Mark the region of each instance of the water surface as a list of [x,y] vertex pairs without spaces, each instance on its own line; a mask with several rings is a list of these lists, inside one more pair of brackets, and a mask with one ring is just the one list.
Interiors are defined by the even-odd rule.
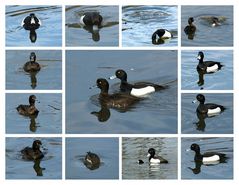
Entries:
[[196,99],[197,94],[182,94],[182,101],[181,99],[182,105],[182,133],[187,134],[232,134],[233,132],[233,95],[231,94],[205,94],[204,92],[205,99],[206,99],[205,103],[213,103],[217,104],[222,105],[226,108],[226,110],[220,114],[212,117],[204,117],[200,114],[197,114],[196,110],[199,104],[200,103],[192,103],[192,101]]
[[[36,180],[45,179],[62,179],[62,142],[61,138],[15,138],[10,138],[6,138],[6,179],[38,179]],[[34,140],[37,139],[41,140],[43,148],[41,150],[44,154],[44,158],[40,162],[40,164],[32,161],[23,160],[20,151],[26,147],[31,147]]]
[[[62,55],[61,51],[55,50],[23,50],[25,51],[19,50],[7,50],[6,53],[6,89],[11,89],[15,90],[20,89],[22,90],[27,89],[32,89],[53,90],[62,90]],[[36,55],[36,61],[41,65],[41,70],[37,73],[28,73],[23,70],[24,64],[29,61],[30,52],[34,52]]]
[[[119,143],[118,138],[67,138],[66,141],[66,179],[119,179]],[[92,170],[88,169],[84,164],[84,160],[85,156],[89,151],[98,155],[100,159],[101,163],[99,168]]]
[[[177,133],[177,51],[114,51],[110,50],[108,51],[67,51],[66,56],[66,129],[67,133]],[[88,89],[96,84],[96,79],[101,78],[107,78],[113,75],[117,69],[124,69],[128,74],[128,80],[132,83],[139,81],[145,81],[160,84],[168,84],[168,89],[151,94],[127,111],[123,113],[113,109],[103,110],[109,116],[103,118],[97,117],[90,113],[102,111],[103,107],[100,107],[97,96],[100,92],[98,88]],[[110,93],[115,92],[116,89],[119,90],[119,79],[113,81],[109,81],[110,85]]]
[[[66,45],[69,46],[118,46],[119,44],[119,7],[117,6],[66,6]],[[100,14],[103,18],[102,25],[99,30],[99,32],[93,31],[89,29],[87,29],[80,24],[80,17],[86,12],[99,12]]]
[[206,90],[232,90],[233,88],[233,54],[231,50],[209,50],[203,51],[204,55],[204,61],[215,61],[220,62],[223,66],[220,70],[214,73],[210,74],[205,74],[204,77],[204,85],[200,86],[196,83],[199,81],[199,76],[197,70],[198,61],[196,57],[198,56],[198,51],[188,51],[184,50],[183,52],[182,50],[181,64],[182,62],[181,71],[181,88],[184,90],[190,90],[194,89],[198,90],[202,88]]
[[[177,138],[151,138],[123,138],[122,145],[122,178],[125,179],[177,179]],[[147,154],[149,148],[153,148],[156,150],[156,154],[166,159],[170,163],[164,164],[154,165],[150,165],[148,161]],[[143,160],[144,164],[139,165],[137,162],[139,159]]]
[[[226,138],[223,137],[219,138],[182,138],[182,142],[181,144],[182,148],[181,169],[181,173],[182,179],[233,179],[233,139],[231,138]],[[225,163],[213,164],[204,165],[206,164],[196,166],[194,159],[195,152],[191,151],[190,147],[192,143],[196,143],[199,145],[201,149],[201,153],[210,152],[218,152],[226,154],[228,158]]]
[[[182,18],[181,22],[182,28],[181,26],[182,40],[182,46],[233,46],[233,6],[182,6],[181,13]],[[184,33],[184,29],[188,23],[188,19],[189,17],[193,17],[195,22],[194,23],[197,29],[195,33],[195,35],[193,39],[188,39],[188,36]],[[213,16],[217,17],[222,20],[221,25],[216,27],[212,27],[208,18]],[[228,36],[225,36],[225,32],[226,34]]]
[[[177,46],[177,6],[123,6],[122,11],[122,45],[127,47],[134,46]],[[151,40],[152,34],[158,29],[166,29],[170,31],[173,35],[173,39],[168,39],[164,44],[154,45],[152,43],[152,38]]]
[[[62,46],[62,6],[38,6],[6,6],[6,46]],[[36,17],[40,19],[42,24],[39,29],[36,30],[37,35],[37,39],[35,43],[32,43],[29,38],[29,31],[24,29],[21,25],[22,20],[31,13],[35,13]]]

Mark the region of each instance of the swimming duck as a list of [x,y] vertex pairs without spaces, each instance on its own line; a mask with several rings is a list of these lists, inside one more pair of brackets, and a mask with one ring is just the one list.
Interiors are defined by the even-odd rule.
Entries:
[[227,159],[226,154],[215,152],[207,152],[203,154],[200,153],[200,148],[198,144],[194,143],[191,146],[191,151],[192,149],[195,153],[194,161],[197,162],[209,163],[212,162],[223,162]]
[[45,156],[44,155],[41,151],[40,148],[42,144],[40,140],[35,140],[32,145],[32,147],[25,147],[25,148],[21,150],[22,158],[25,160],[36,160],[41,159]]
[[196,26],[193,24],[194,20],[194,18],[193,17],[189,17],[188,21],[188,25],[184,28],[184,32],[188,35],[190,34],[194,34],[196,30]]
[[110,79],[114,79],[117,78],[121,80],[120,89],[123,92],[128,92],[133,96],[137,97],[141,97],[153,92],[161,90],[166,89],[166,87],[159,85],[148,82],[140,82],[133,84],[128,83],[127,80],[127,74],[124,70],[120,69],[118,69],[115,73],[115,75],[110,77]]
[[86,166],[88,168],[92,170],[99,168],[101,161],[100,163],[100,159],[98,155],[89,151],[89,153],[88,151],[86,157],[85,155],[84,163]]
[[80,23],[85,26],[89,26],[93,28],[93,30],[99,30],[99,28],[101,25],[103,18],[99,13],[100,12],[86,12],[81,16],[80,21]]
[[155,149],[154,148],[150,148],[148,151],[148,153],[147,157],[149,157],[149,162],[152,164],[167,163],[168,163],[168,161],[160,156],[155,155]]
[[212,17],[212,27],[220,26],[222,24],[218,21],[220,20],[216,17]]
[[33,52],[31,52],[30,57],[30,61],[25,63],[23,67],[24,71],[27,72],[31,73],[32,72],[36,72],[40,71],[41,67],[39,64],[39,63],[36,62],[36,54]]
[[199,61],[198,65],[197,66],[197,70],[198,72],[207,73],[213,73],[221,69],[223,66],[220,62],[212,61],[203,61],[204,57],[204,53],[201,51],[199,51],[198,54],[197,58]]
[[201,94],[199,94],[196,96],[196,100],[193,101],[193,103],[200,102],[200,103],[197,108],[197,112],[201,114],[205,114],[209,116],[213,116],[222,112],[226,109],[225,108],[224,106],[212,103],[206,103],[205,105],[205,96]]
[[118,93],[112,94],[108,94],[109,86],[109,84],[107,80],[102,78],[98,78],[96,82],[97,87],[100,88],[101,91],[99,95],[99,100],[102,106],[106,106],[109,108],[114,108],[124,110],[128,109],[131,106],[140,100],[139,98],[126,94]]
[[173,37],[172,33],[168,30],[164,29],[159,29],[155,31],[152,35],[152,43],[155,44],[161,44],[165,43],[165,39],[169,39]]
[[35,95],[31,95],[30,97],[29,95],[29,105],[22,105],[22,104],[20,105],[16,108],[19,114],[26,116],[37,116],[39,112],[35,106],[35,105],[36,96]]
[[29,30],[34,30],[38,29],[41,25],[41,23],[40,19],[38,19],[34,13],[31,13],[30,15],[23,19],[21,25],[24,29]]
[[29,30],[30,32],[29,37],[32,43],[33,41],[33,43],[36,42],[37,38],[37,35],[35,30],[39,28],[41,26],[41,22],[40,19],[37,18],[34,13],[31,13],[30,15],[23,19],[21,25],[25,30]]

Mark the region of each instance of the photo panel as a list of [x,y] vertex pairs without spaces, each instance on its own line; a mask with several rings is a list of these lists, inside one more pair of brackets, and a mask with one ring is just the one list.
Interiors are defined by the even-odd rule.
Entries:
[[81,5],[66,6],[65,10],[66,16],[66,22],[65,26],[66,46],[119,46],[119,6],[105,6],[101,5],[99,6]]
[[181,90],[200,90],[204,89],[205,90],[233,90],[233,50],[182,50],[181,57]]
[[54,5],[37,5],[39,6],[31,5],[18,5],[16,6],[12,5],[8,5],[5,12],[6,18],[5,17],[6,25],[6,46],[22,46],[26,47],[28,46],[32,47],[39,46],[58,46],[58,47],[62,46],[62,6]]
[[231,93],[183,93],[181,97],[181,128],[183,134],[233,134],[233,94]]
[[233,137],[201,138],[191,137],[193,138],[181,138],[181,175],[182,179],[233,179],[233,163],[234,159],[233,150],[234,152],[233,145]]
[[32,93],[34,94],[28,93],[6,93],[6,133],[9,134],[62,134],[62,95],[59,93]]
[[131,6],[122,6],[122,46],[125,47],[139,46],[141,47],[145,46],[149,47],[149,46],[153,47],[158,46],[177,46],[178,40],[178,6],[172,5],[165,6],[159,5],[135,5]]
[[177,179],[178,159],[177,161],[178,151],[177,138],[175,137],[170,138],[164,137],[123,137],[122,140],[122,179]]
[[220,46],[229,47],[233,46],[233,26],[234,28],[233,21],[233,6],[229,5],[217,6],[213,5],[206,5],[196,6],[189,5],[181,7],[181,46],[216,46],[216,47]]
[[39,138],[23,137],[7,137],[6,140],[6,179],[16,180],[21,179],[33,179],[37,180],[46,179],[62,179],[62,139],[59,137]]
[[[138,133],[177,133],[177,51],[151,51],[145,50],[139,51],[116,51],[110,50],[94,51],[66,51],[66,133],[88,134],[99,133],[133,134]],[[121,75],[123,79],[127,76],[128,82],[125,83],[125,79],[120,83]],[[113,76],[118,78],[112,81]]]
[[72,137],[74,138],[66,138],[66,158],[65,163],[66,179],[119,179],[119,138],[102,137],[80,138]]
[[6,89],[9,90],[62,90],[62,51],[58,50],[6,50]]

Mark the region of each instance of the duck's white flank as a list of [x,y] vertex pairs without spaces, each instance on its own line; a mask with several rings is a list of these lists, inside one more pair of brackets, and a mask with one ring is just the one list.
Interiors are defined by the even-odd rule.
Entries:
[[148,87],[140,88],[141,89],[132,88],[131,93],[131,95],[138,97],[141,97],[153,92],[155,92],[155,88],[152,86],[146,86]]
[[172,35],[169,31],[165,30],[165,32],[163,36],[161,37],[164,38],[171,38],[172,36]]
[[207,67],[207,72],[214,72],[218,71],[218,66],[219,68],[218,64],[216,64],[210,67]]
[[201,162],[210,162],[219,161],[220,159],[221,158],[217,155],[214,155],[210,157],[203,157],[203,161]]
[[221,108],[219,107],[218,107],[214,109],[208,109],[208,114],[217,114],[221,112]]

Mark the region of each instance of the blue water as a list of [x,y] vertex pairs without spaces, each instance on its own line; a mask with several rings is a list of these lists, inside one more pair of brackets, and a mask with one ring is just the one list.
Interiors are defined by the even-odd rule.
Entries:
[[197,94],[182,94],[182,101],[181,99],[182,105],[182,120],[182,124],[181,129],[182,127],[182,133],[187,134],[232,134],[233,132],[233,95],[231,94],[205,94],[204,92],[205,99],[206,99],[205,103],[213,103],[217,104],[222,105],[227,109],[219,115],[213,117],[202,119],[199,123],[199,119],[197,115],[196,110],[199,104],[200,103],[192,103],[192,101],[196,99]]
[[216,61],[221,62],[222,65],[224,65],[221,70],[216,72],[217,73],[209,74],[205,74],[204,77],[204,85],[199,87],[197,83],[199,79],[198,74],[198,73],[196,69],[198,62],[197,58],[199,50],[194,51],[196,50],[190,51],[184,50],[183,52],[182,50],[181,69],[181,88],[184,90],[190,90],[194,89],[198,90],[202,88],[206,90],[232,90],[233,88],[233,52],[230,50],[205,50],[207,51],[202,50],[204,54],[204,61]]
[[[181,175],[182,179],[233,179],[233,162],[234,158],[233,153],[233,138],[227,138],[222,137],[218,138],[182,138],[182,142],[181,144],[182,148],[181,163],[182,161],[181,171]],[[197,169],[195,166],[194,158],[195,152],[191,151],[190,147],[192,143],[196,143],[199,145],[201,149],[201,153],[210,152],[218,152],[226,154],[228,158],[225,163],[206,165],[197,166]],[[192,170],[193,168],[194,172]]]
[[[66,56],[66,132],[69,133],[177,133],[177,51],[110,51],[67,51]],[[137,104],[131,109],[123,113],[119,112],[114,109],[109,109],[110,115],[102,121],[98,121],[97,117],[90,112],[99,112],[101,108],[97,102],[97,97],[99,93],[99,88],[90,89],[96,82],[96,78],[107,78],[113,75],[117,69],[124,69],[128,74],[128,80],[132,83],[139,81],[145,81],[160,84],[164,84],[168,83],[169,88],[165,90],[148,95],[146,98]],[[119,79],[113,81],[109,81],[110,85],[110,93],[115,92],[116,89],[119,90]]]
[[[6,6],[6,46],[62,46],[62,6],[38,6]],[[42,24],[39,29],[36,30],[37,35],[37,39],[35,43],[32,43],[29,38],[29,31],[25,30],[21,25],[23,19],[31,13],[35,13],[36,16],[41,20]]]
[[177,6],[157,6],[123,6],[122,11],[122,45],[127,47],[134,46],[157,46],[152,44],[152,40],[151,38],[153,33],[158,29],[166,29],[173,33],[173,38],[167,41],[163,44],[157,45],[158,46],[177,46],[177,28],[178,30],[177,21],[178,23],[177,16]]
[[[117,6],[66,6],[66,45],[69,46],[118,46],[119,44],[119,7]],[[92,33],[89,31],[85,29],[79,24],[80,20],[80,18],[83,14],[85,12],[90,12],[94,11],[99,12],[102,17],[103,17],[102,26],[99,31],[99,39],[96,33]]]
[[[13,137],[15,138],[6,138],[6,179],[39,179],[37,180],[44,179],[62,179],[62,143],[61,138],[19,138]],[[32,142],[36,139],[41,140],[43,148],[41,150],[44,154],[44,158],[40,162],[40,167],[46,169],[42,169],[42,176],[37,176],[38,169],[35,171],[33,167],[35,162],[23,160],[20,151],[27,146],[32,147]]]
[[[182,6],[181,11],[181,15],[182,17],[181,22],[182,28],[181,26],[182,39],[181,44],[182,42],[182,46],[233,46],[233,6]],[[193,40],[188,39],[188,36],[184,33],[184,29],[188,23],[188,19],[189,17],[193,17],[195,22],[194,23],[197,29]],[[222,26],[212,27],[210,24],[207,18],[211,17],[213,16],[217,17],[223,21],[220,22]]]
[[[177,138],[152,138],[154,137],[148,138],[146,137],[142,138],[138,137],[139,138],[123,138],[122,143],[122,178],[125,179],[177,179]],[[147,154],[149,148],[153,148],[156,150],[156,154],[164,158],[164,159],[168,160],[169,164],[149,165]],[[143,160],[145,164],[140,165],[136,162],[140,159]]]
[[[23,90],[26,89],[32,89],[53,90],[62,90],[62,55],[61,51],[57,50],[36,50],[38,51],[32,50],[7,50],[6,53],[6,89],[10,89],[14,90],[19,89]],[[37,74],[26,73],[23,69],[24,64],[29,61],[29,57],[31,52],[35,52],[36,56],[36,62],[40,63],[41,69]]]
[[[66,179],[119,179],[119,143],[118,138],[67,138],[66,141]],[[100,167],[94,170],[91,170],[86,167],[83,162],[85,155],[89,151],[98,155],[101,162]]]
[[22,116],[17,112],[16,107],[21,104],[25,104],[29,105],[28,97],[32,94],[6,94],[6,133],[11,134],[35,134],[33,133],[40,134],[54,134],[62,132],[62,99],[61,94],[57,94],[53,93],[49,94],[36,94],[34,93],[37,98],[38,102],[35,103],[36,108],[40,111],[36,119],[31,119],[30,117]]

